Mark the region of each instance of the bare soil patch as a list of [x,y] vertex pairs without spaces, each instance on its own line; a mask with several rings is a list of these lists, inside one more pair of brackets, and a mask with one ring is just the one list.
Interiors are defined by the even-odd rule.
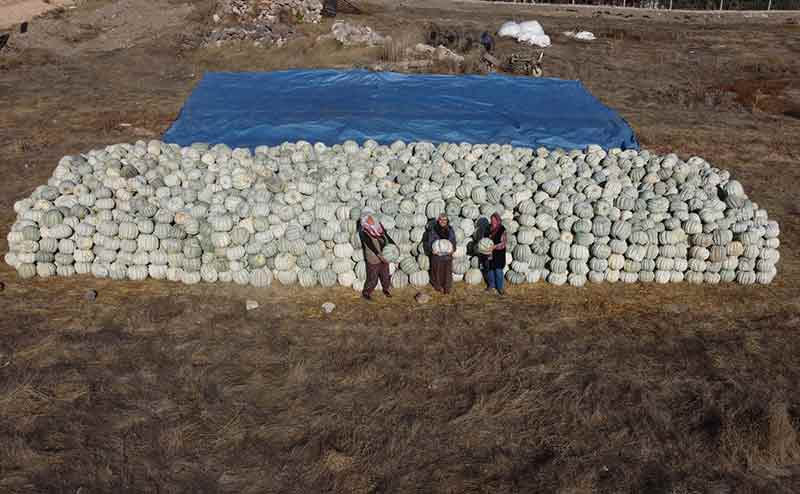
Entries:
[[32,19],[54,9],[60,9],[69,6],[74,5],[75,0],[0,0],[0,29],[5,29],[15,25]]

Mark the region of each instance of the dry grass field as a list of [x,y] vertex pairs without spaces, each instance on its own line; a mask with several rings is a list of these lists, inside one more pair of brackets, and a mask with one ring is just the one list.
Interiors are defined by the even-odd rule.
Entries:
[[[518,493],[787,494],[800,492],[800,202],[796,196],[800,180],[800,12],[759,16],[674,13],[409,0],[359,2],[368,14],[344,17],[392,35],[397,47],[346,48],[316,40],[332,23],[298,27],[306,35],[279,48],[199,46],[211,13],[210,1],[152,0],[87,0],[71,11],[55,10],[32,22],[26,35],[14,35],[0,56],[0,251],[14,217],[12,204],[46,181],[60,157],[111,143],[155,138],[168,127],[203,71],[362,66],[397,57],[403,46],[424,40],[426,22],[475,30],[494,29],[507,19],[538,19],[554,39],[544,58],[545,76],[580,79],[595,95],[628,119],[646,148],[702,156],[732,172],[781,225],[781,257],[775,282],[770,286],[602,285],[579,289],[542,284],[510,290],[504,299],[458,285],[454,294],[417,306],[409,289],[367,307],[355,292],[174,284],[163,282],[113,282],[86,277],[23,281],[4,263],[0,268],[0,493],[358,493],[377,492]],[[579,43],[557,34],[578,27],[598,34],[597,42]],[[319,305],[330,300],[337,304],[336,312],[324,316]],[[503,39],[496,48],[504,54],[517,48]],[[260,309],[244,311],[245,299],[258,300]],[[99,292],[95,302],[83,299],[88,288]]]

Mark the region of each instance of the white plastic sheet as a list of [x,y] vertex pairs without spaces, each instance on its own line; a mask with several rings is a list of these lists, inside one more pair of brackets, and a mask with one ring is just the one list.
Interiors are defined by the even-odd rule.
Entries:
[[520,34],[520,28],[518,23],[512,21],[508,21],[502,25],[498,31],[498,35],[502,37],[511,37],[515,38]]
[[515,39],[520,42],[523,42],[543,48],[551,45],[550,37],[546,35],[541,25],[538,21],[533,20],[520,23],[509,21],[503,24],[498,31],[498,35],[502,37],[510,37]]

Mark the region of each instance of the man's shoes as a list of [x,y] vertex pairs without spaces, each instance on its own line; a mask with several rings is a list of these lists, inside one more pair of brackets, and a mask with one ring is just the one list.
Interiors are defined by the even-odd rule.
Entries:
[[497,291],[500,296],[504,296],[505,294],[504,290],[500,289],[497,290]]
[[372,298],[370,294],[362,293],[362,298],[363,298],[368,301],[372,301]]
[[390,292],[386,291],[382,292],[384,293],[385,297],[390,298],[392,298],[392,294]]

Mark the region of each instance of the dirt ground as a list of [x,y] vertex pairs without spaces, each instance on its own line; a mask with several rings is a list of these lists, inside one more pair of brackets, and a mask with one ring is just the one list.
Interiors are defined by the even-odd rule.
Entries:
[[[800,13],[753,15],[678,14],[414,0],[359,2],[369,14],[347,18],[392,35],[398,46],[423,40],[425,22],[476,30],[494,29],[507,19],[539,19],[554,39],[544,56],[545,76],[581,79],[594,94],[628,119],[646,148],[702,156],[732,172],[781,225],[781,257],[775,282],[769,286],[603,285],[579,289],[539,285],[511,289],[504,299],[459,286],[454,295],[417,306],[409,289],[367,307],[354,292],[175,284],[154,281],[122,283],[83,277],[22,282],[4,262],[0,270],[0,493],[488,492],[701,494],[800,492],[800,289],[800,208],[795,189],[799,183]],[[171,0],[87,0],[71,10],[55,10],[32,22],[27,34],[15,34],[0,56],[0,251],[14,217],[12,204],[46,181],[60,157],[111,143],[158,137],[168,126],[205,70],[267,70],[291,67],[361,66],[394,57],[391,49],[338,48],[333,41],[315,42],[332,24],[300,27],[308,35],[275,49],[240,46],[204,48],[199,44],[209,25],[210,2]],[[557,33],[577,27],[592,31],[600,38],[591,44],[572,41]],[[323,316],[319,305],[329,300],[338,304],[335,313]],[[505,39],[496,48],[503,54],[518,48]],[[261,308],[246,313],[245,299],[257,299]],[[95,302],[83,299],[88,288],[99,292]]]
[[0,0],[0,29],[6,29],[22,22],[28,21],[48,11],[61,7],[68,7],[74,5],[74,0]]

